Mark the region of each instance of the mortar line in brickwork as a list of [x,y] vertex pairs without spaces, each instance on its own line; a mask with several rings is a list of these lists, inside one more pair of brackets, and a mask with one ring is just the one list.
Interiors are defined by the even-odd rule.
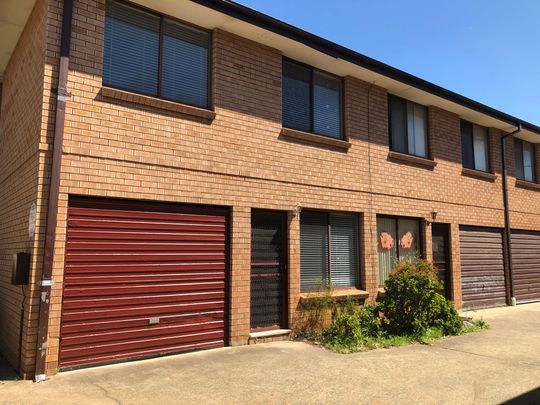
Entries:
[[[123,163],[127,163],[139,166],[147,166],[176,170],[180,170],[237,178],[241,178],[251,180],[262,181],[316,188],[323,189],[349,192],[363,194],[370,196],[394,197],[417,201],[446,204],[455,206],[485,209],[495,211],[504,211],[504,208],[485,207],[485,206],[469,204],[417,197],[412,197],[388,193],[374,192],[352,189],[297,182],[284,180],[270,179],[260,177],[227,173],[200,169],[188,168],[156,163],[143,163],[136,161],[124,159],[119,159],[108,157],[96,156],[71,152],[63,153],[67,156],[73,156],[94,159],[99,159]],[[516,211],[511,212],[535,215],[540,216],[540,214]]]
[[0,185],[2,185],[5,181],[9,180],[12,175],[18,172],[19,169],[23,166],[37,154],[38,154],[43,151],[39,150],[37,150],[36,152],[32,154],[25,160],[21,163],[12,171],[4,177],[5,178],[0,179]]

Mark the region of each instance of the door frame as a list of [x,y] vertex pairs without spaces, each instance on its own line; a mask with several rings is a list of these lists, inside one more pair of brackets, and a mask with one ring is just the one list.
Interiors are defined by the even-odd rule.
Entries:
[[[288,309],[289,304],[289,240],[288,211],[267,209],[252,208],[250,218],[250,253],[251,251],[251,245],[252,219],[255,213],[267,213],[280,214],[282,219],[282,240],[281,247],[283,255],[282,263],[283,271],[281,278],[280,288],[281,290],[281,299],[282,311],[281,309],[282,324],[278,326],[253,328],[251,326],[251,309],[250,312],[250,332],[259,332],[272,330],[285,329],[289,327]],[[250,309],[251,307],[251,274],[252,264],[251,253],[250,255]]]
[[[431,231],[432,243],[433,244],[433,226],[439,226],[447,228],[444,233],[446,238],[445,250],[444,255],[445,255],[446,271],[445,276],[446,276],[444,289],[446,298],[452,300],[453,298],[453,279],[451,249],[451,225],[447,223],[440,223],[431,223],[432,227]],[[433,258],[433,246],[432,247],[432,260]],[[434,259],[433,262],[434,265]]]

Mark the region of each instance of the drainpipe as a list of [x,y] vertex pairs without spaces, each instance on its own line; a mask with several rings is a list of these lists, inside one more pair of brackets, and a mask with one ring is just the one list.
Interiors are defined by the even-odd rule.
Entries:
[[519,133],[522,129],[522,124],[518,123],[518,129],[501,137],[502,165],[502,183],[503,191],[504,211],[505,229],[504,227],[505,237],[505,245],[507,256],[507,273],[508,285],[510,293],[510,304],[515,307],[516,301],[514,293],[512,253],[511,233],[510,216],[510,212],[508,196],[507,177],[507,150],[506,139]]
[[46,358],[51,288],[53,284],[52,274],[57,223],[58,203],[60,188],[60,176],[65,122],[66,102],[70,94],[67,90],[67,85],[69,66],[70,47],[73,7],[73,0],[64,0],[63,8],[62,27],[60,43],[60,57],[57,87],[56,114],[54,128],[52,159],[48,203],[42,274],[41,280],[37,283],[40,288],[40,301],[35,368],[35,382],[46,380]]

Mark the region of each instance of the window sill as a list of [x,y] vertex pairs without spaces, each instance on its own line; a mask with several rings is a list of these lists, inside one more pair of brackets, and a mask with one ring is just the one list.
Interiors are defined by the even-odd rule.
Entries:
[[532,182],[526,181],[527,180],[516,179],[516,184],[515,182],[516,187],[527,189],[531,190],[540,191],[540,184]]
[[466,167],[462,168],[462,175],[487,181],[494,182],[497,177],[495,174],[481,171],[475,169],[465,168]]
[[217,116],[215,112],[207,109],[191,106],[184,104],[144,95],[104,86],[101,90],[102,97],[111,98],[157,108],[178,113],[208,120],[213,120]]
[[[362,290],[355,288],[345,288],[341,289],[331,290],[331,296],[339,300],[344,300],[350,297],[354,299],[365,299],[369,297],[368,291]],[[307,301],[327,296],[328,293],[324,291],[318,291],[314,292],[306,292],[300,294],[300,301]]]
[[281,136],[286,138],[290,138],[316,144],[334,147],[337,148],[347,150],[351,147],[351,143],[347,141],[342,140],[323,136],[287,128],[282,128],[281,132]]
[[418,166],[422,166],[426,168],[432,169],[438,164],[434,160],[417,156],[411,155],[393,151],[389,151],[388,156],[388,160],[395,161],[402,163],[411,164]]

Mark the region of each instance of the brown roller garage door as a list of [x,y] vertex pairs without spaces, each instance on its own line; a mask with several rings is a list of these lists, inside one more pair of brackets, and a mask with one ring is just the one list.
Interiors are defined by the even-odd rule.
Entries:
[[175,205],[90,199],[71,199],[69,204],[60,348],[60,368],[68,368],[126,360],[199,349],[219,347],[225,344],[225,326],[227,210]]
[[512,230],[512,257],[513,265],[512,269],[514,288],[514,293],[519,304],[534,301],[540,301],[540,232],[522,231]]
[[497,229],[469,227],[460,227],[460,244],[462,297],[463,309],[481,308],[506,305],[506,301],[502,231]]

